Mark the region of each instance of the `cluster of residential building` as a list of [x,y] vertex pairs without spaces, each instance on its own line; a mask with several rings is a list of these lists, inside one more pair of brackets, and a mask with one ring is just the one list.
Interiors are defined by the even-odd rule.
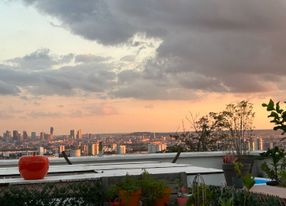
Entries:
[[[71,129],[67,135],[55,135],[54,131],[55,131],[54,127],[50,127],[49,133],[42,132],[38,133],[34,132],[28,133],[27,131],[19,132],[16,130],[3,132],[3,136],[0,136],[0,159],[17,158],[23,155],[32,154],[33,153],[55,157],[61,157],[63,150],[69,156],[91,156],[107,154],[145,153],[152,153],[165,152],[169,146],[178,144],[178,140],[171,135],[171,133],[159,133],[141,132],[126,134],[97,134],[83,133],[81,129]],[[264,150],[268,148],[272,148],[277,145],[281,146],[286,143],[281,142],[279,137],[270,130],[265,132],[257,131],[257,135],[252,138],[247,142],[248,150],[252,151],[257,150]]]
[[4,159],[11,158],[17,158],[23,155],[32,154],[34,153],[56,157],[62,156],[63,150],[69,156],[90,156],[108,154],[144,153],[153,153],[166,151],[168,145],[175,144],[176,140],[168,135],[156,134],[147,132],[145,133],[119,134],[83,134],[81,129],[71,129],[68,135],[54,135],[54,127],[50,127],[49,133],[41,132],[40,133],[32,132],[29,135],[25,130],[21,133],[16,130],[3,132],[3,136],[0,136],[0,158]]

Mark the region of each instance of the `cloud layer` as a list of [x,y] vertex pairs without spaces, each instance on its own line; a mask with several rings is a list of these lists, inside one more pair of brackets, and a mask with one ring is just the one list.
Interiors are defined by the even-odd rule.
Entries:
[[[6,65],[0,65],[0,94],[17,94],[24,90],[36,94],[52,95],[50,94],[69,95],[79,91],[101,93],[104,97],[125,98],[129,97],[143,99],[171,99],[194,98],[201,92],[221,92],[241,93],[285,90],[286,60],[284,56],[286,49],[286,43],[284,39],[286,35],[286,24],[285,1],[278,0],[274,3],[268,0],[242,0],[238,1],[220,0],[156,0],[88,0],[82,1],[72,0],[22,0],[28,5],[36,8],[45,15],[49,15],[58,19],[64,28],[81,37],[107,45],[123,45],[139,34],[144,35],[148,38],[156,38],[162,41],[157,51],[157,57],[141,63],[141,68],[131,68],[115,71],[113,66],[105,58],[85,54],[78,56],[72,54],[53,56],[46,50],[37,51],[24,57],[9,60]],[[60,66],[73,60],[78,64],[71,66]],[[122,59],[122,61],[131,61],[135,57],[130,56]],[[52,69],[57,65],[59,69]]]

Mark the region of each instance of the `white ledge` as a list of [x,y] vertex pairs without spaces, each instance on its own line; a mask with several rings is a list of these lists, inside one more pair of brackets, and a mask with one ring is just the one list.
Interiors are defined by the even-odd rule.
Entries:
[[[92,156],[70,157],[69,156],[70,161],[75,164],[80,164],[94,162],[110,162],[125,161],[148,160],[173,159],[176,155],[176,153],[155,153],[151,154],[136,154],[114,155]],[[182,152],[180,155],[179,159],[190,158],[213,158],[222,157],[227,153],[229,152],[226,151],[215,151],[211,152]],[[12,160],[0,160],[0,167],[12,167],[17,165],[18,163],[18,159],[14,159]],[[49,158],[50,164],[66,164],[66,162],[64,158]],[[258,156],[258,154],[264,151],[254,151],[249,153],[251,154],[250,155]]]

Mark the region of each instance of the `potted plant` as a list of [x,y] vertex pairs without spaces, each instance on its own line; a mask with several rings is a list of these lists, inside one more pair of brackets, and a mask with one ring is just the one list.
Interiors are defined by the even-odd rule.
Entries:
[[117,185],[111,185],[106,191],[105,197],[106,203],[107,205],[112,206],[120,206],[120,202],[119,198]]
[[131,177],[127,175],[122,182],[118,183],[116,186],[119,198],[121,205],[128,206],[138,206],[140,205],[141,191],[141,187],[139,180]]
[[160,180],[156,179],[149,174],[145,171],[142,175],[141,183],[142,195],[142,201],[143,205],[150,206],[164,206],[169,202],[169,198],[171,193],[171,190],[163,180]]
[[[283,184],[284,177],[286,165],[286,161],[285,157],[286,153],[283,149],[276,147],[274,147],[261,154],[262,158],[268,159],[270,158],[272,162],[271,164],[267,164],[265,161],[262,165],[262,169],[266,174],[272,181],[271,181],[266,184],[271,185]],[[268,103],[269,104],[263,103],[262,106],[267,108],[265,109],[271,114],[267,116],[272,119],[271,120],[270,122],[274,124],[273,130],[281,130],[283,136],[286,132],[286,110],[285,110],[280,106],[280,102],[275,103],[271,98]],[[281,141],[285,141],[286,137],[285,137],[281,139]]]
[[176,198],[178,206],[186,206],[189,198],[188,189],[187,187],[182,186],[181,188],[180,186],[180,191],[178,193],[177,200]]

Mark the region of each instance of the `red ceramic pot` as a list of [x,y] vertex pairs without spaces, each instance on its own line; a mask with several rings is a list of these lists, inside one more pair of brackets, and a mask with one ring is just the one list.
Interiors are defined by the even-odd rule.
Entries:
[[138,190],[131,192],[126,191],[124,190],[119,190],[119,197],[121,201],[121,205],[126,206],[138,206],[140,205],[141,191],[142,190]]
[[23,156],[19,159],[18,166],[20,174],[25,180],[29,180],[42,179],[46,176],[49,168],[49,161],[47,157],[46,156],[42,156],[35,155],[31,156]]

